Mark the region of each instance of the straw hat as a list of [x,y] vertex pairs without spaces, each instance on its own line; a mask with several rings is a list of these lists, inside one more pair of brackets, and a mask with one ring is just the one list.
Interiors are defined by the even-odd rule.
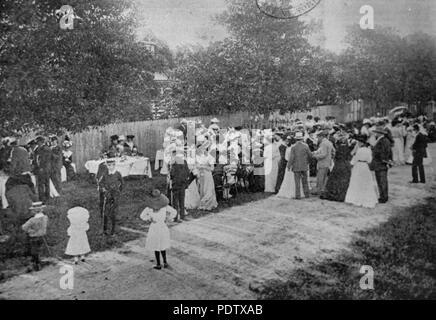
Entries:
[[378,126],[372,131],[375,133],[384,134],[382,135],[387,135],[389,134],[387,130],[382,127]]
[[304,138],[303,133],[301,132],[296,132],[295,137],[296,140],[303,140]]
[[44,204],[43,206],[43,202],[33,202],[31,208],[30,206],[29,210],[34,211],[40,211],[47,207]]
[[151,193],[149,197],[148,196],[147,206],[155,210],[159,210],[164,207],[168,206],[169,202],[168,198],[164,195],[158,189],[154,189]]

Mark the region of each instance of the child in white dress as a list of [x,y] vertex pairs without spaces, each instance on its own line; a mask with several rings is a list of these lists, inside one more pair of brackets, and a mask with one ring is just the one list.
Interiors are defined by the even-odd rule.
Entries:
[[140,217],[142,220],[151,222],[151,224],[146,238],[145,247],[147,250],[154,251],[156,260],[156,266],[153,268],[161,270],[160,255],[162,255],[164,265],[164,268],[169,268],[166,257],[166,250],[170,248],[170,235],[169,230],[166,224],[167,219],[173,220],[177,215],[177,211],[169,205],[169,199],[158,190],[156,189],[152,191],[152,192],[146,208],[141,212]]
[[370,172],[369,165],[372,160],[372,152],[365,140],[367,138],[361,137],[358,141],[359,147],[351,162],[352,166],[353,166],[350,180],[350,184],[347,191],[345,202],[358,206],[369,208],[374,208],[378,202],[377,190],[377,186],[371,171]]
[[70,222],[70,226],[67,231],[69,239],[65,253],[66,254],[74,257],[74,261],[77,265],[80,256],[81,261],[85,261],[85,255],[91,251],[88,240],[87,233],[86,233],[89,228],[88,220],[89,218],[89,211],[82,207],[75,207],[67,211],[67,217]]

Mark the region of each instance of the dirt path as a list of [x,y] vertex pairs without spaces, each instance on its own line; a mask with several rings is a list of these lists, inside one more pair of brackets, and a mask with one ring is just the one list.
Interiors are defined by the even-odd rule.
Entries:
[[[320,261],[327,257],[332,258],[347,247],[355,231],[379,225],[396,212],[396,207],[405,207],[418,203],[424,198],[432,195],[431,182],[426,186],[408,184],[410,177],[410,165],[390,170],[390,200],[388,204],[379,205],[373,210],[358,208],[345,204],[325,201],[314,198],[300,201],[271,198],[228,209],[222,212],[180,224],[171,228],[173,247],[168,252],[171,269],[159,271],[152,269],[152,254],[143,250],[143,238],[126,244],[120,249],[92,254],[84,265],[74,266],[74,290],[60,290],[60,264],[48,266],[38,273],[31,273],[16,277],[0,285],[0,298],[9,299],[252,299],[257,297],[251,289],[261,286],[264,281],[271,279],[284,279],[294,268],[303,266],[309,261]],[[435,163],[426,168],[429,182],[435,180]],[[436,145],[431,145],[431,154],[436,160]]]

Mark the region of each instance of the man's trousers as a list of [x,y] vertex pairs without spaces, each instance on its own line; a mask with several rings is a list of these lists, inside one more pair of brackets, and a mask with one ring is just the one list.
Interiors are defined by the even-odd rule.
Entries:
[[[425,175],[424,167],[423,162],[423,157],[421,156],[414,156],[412,166],[412,174],[413,182],[419,182],[424,183],[426,182]],[[419,181],[418,178],[418,171],[419,173]]]
[[301,190],[300,181],[302,184],[305,197],[309,197],[310,195],[309,196],[308,176],[307,171],[300,171],[298,172],[294,172],[295,188],[295,196],[297,199],[301,198],[301,193],[300,195]]
[[387,202],[388,200],[388,179],[387,174],[388,176],[388,171],[387,169],[385,170],[379,170],[375,171],[375,175],[377,184],[378,186],[380,198],[379,200],[382,202]]

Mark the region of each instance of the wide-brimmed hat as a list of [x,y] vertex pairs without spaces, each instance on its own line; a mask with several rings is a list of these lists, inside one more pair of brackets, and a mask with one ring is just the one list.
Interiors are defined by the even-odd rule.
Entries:
[[210,125],[209,129],[215,130],[219,130],[221,128],[215,123],[211,125]]
[[158,189],[154,189],[150,194],[148,198],[147,205],[147,207],[149,207],[155,210],[158,210],[169,205],[169,199],[164,195]]
[[295,137],[293,137],[297,140],[303,140],[304,138],[304,136],[302,132],[296,132]]
[[387,130],[385,128],[378,126],[372,131],[375,133],[384,134],[382,135],[387,135],[389,134]]
[[72,146],[72,142],[68,140],[64,140],[63,145],[65,148],[71,148]]
[[44,202],[33,202],[31,208],[30,206],[29,210],[34,211],[38,211],[42,210],[47,207],[42,203]]
[[317,134],[317,136],[323,136],[325,137],[329,135],[330,133],[331,132],[327,129],[326,129],[319,131]]

